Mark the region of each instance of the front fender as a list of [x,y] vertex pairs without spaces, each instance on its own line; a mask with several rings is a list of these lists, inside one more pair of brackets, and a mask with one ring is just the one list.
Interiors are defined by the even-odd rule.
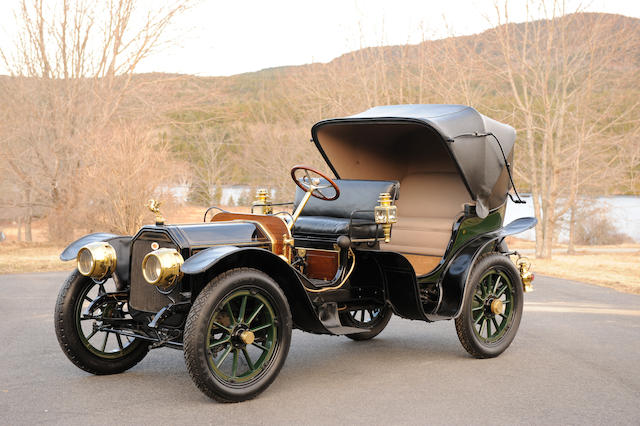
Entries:
[[471,240],[453,255],[446,268],[441,280],[442,297],[438,306],[432,314],[426,316],[433,320],[455,318],[460,314],[464,299],[465,291],[472,268],[479,256],[489,250],[491,245],[502,240],[507,236],[523,232],[537,225],[537,219],[530,217],[516,219],[505,226],[496,230],[479,236]]
[[220,246],[205,249],[186,259],[181,268],[183,274],[193,276],[194,286],[192,290],[192,297],[194,301],[199,293],[213,278],[226,271],[237,268],[254,268],[267,274],[279,285],[286,297],[291,311],[293,322],[296,327],[309,332],[323,334],[331,334],[321,323],[301,280],[297,272],[287,263],[279,257],[271,252],[262,248],[250,247]]
[[62,261],[68,261],[76,259],[77,255],[79,251],[83,246],[93,242],[106,241],[110,239],[119,236],[114,234],[108,233],[93,233],[84,236],[76,240],[68,245],[59,256]]

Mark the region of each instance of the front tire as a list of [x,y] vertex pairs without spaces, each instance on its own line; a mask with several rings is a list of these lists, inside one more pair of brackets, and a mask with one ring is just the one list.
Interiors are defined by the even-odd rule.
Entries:
[[188,315],[184,336],[184,355],[188,371],[197,387],[209,397],[221,402],[238,402],[252,399],[267,388],[275,379],[283,365],[290,347],[292,322],[287,299],[275,281],[263,272],[248,268],[240,268],[223,273],[212,280],[197,297]]
[[461,314],[455,321],[456,330],[460,341],[462,345],[468,353],[477,358],[489,358],[498,356],[508,348],[516,335],[522,315],[524,294],[519,272],[508,257],[497,253],[491,253],[480,258],[473,268],[466,290]]
[[130,318],[126,302],[108,301],[98,305],[90,317],[83,316],[83,310],[96,298],[108,292],[115,292],[115,285],[111,279],[100,284],[74,270],[64,283],[59,293],[55,308],[54,318],[55,330],[58,341],[66,356],[78,367],[87,372],[98,375],[115,374],[120,373],[132,367],[142,360],[148,352],[148,344],[141,340],[127,337],[111,332],[101,331],[106,321],[111,318],[123,319]]

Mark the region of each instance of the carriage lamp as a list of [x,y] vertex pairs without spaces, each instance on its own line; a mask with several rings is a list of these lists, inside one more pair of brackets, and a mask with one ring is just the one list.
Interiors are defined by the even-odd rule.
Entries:
[[255,213],[265,215],[273,213],[273,208],[271,205],[271,200],[267,189],[262,188],[257,190],[256,195],[256,199],[252,206],[255,208]]
[[376,224],[381,224],[384,232],[385,242],[386,243],[390,242],[391,228],[392,224],[397,222],[397,208],[398,207],[391,205],[391,197],[390,193],[384,192],[379,195],[379,205],[375,207],[374,212],[375,220]]
[[184,262],[183,258],[177,250],[169,248],[160,248],[149,253],[145,256],[142,262],[142,270],[144,279],[150,284],[154,285],[162,290],[167,290],[175,284],[182,276],[181,267]]
[[532,283],[534,279],[534,275],[531,271],[531,264],[529,260],[525,257],[520,257],[516,263],[520,274],[524,289],[524,292],[532,292],[534,289]]
[[93,242],[82,247],[79,251],[77,257],[77,266],[78,270],[81,274],[95,279],[100,280],[110,275],[115,270],[117,261],[116,251],[109,243],[103,242]]

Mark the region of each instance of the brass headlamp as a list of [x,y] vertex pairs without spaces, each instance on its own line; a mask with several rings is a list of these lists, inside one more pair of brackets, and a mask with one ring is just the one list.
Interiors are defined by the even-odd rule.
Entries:
[[144,279],[150,284],[158,287],[163,290],[167,290],[177,282],[183,275],[181,271],[181,267],[184,262],[183,258],[177,250],[169,248],[160,248],[149,253],[145,256],[142,262],[142,270]]
[[103,242],[94,242],[84,246],[80,249],[76,258],[78,271],[83,275],[99,280],[103,279],[113,273],[116,267],[117,260],[116,251],[109,243]]
[[381,224],[384,232],[385,242],[386,243],[390,242],[391,228],[392,224],[397,223],[397,207],[392,205],[391,204],[391,197],[390,193],[384,192],[379,195],[379,205],[375,207],[374,211],[375,223],[377,224]]

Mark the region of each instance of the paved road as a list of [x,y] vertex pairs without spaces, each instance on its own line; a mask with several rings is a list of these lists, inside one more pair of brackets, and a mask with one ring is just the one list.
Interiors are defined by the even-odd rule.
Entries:
[[549,424],[638,424],[640,417],[640,297],[594,286],[538,276],[536,292],[526,295],[526,307],[519,334],[509,350],[494,360],[476,360],[468,357],[458,342],[452,322],[428,324],[394,318],[381,336],[369,342],[353,342],[343,337],[315,336],[295,331],[288,360],[276,382],[256,400],[234,405],[212,403],[192,385],[179,350],[161,349],[151,352],[144,361],[128,372],[114,376],[92,376],[74,367],[60,351],[53,331],[52,312],[58,287],[66,275],[62,273],[0,276],[0,425],[45,423],[64,424],[212,424],[216,423],[249,424],[352,424],[475,424],[486,423]]

